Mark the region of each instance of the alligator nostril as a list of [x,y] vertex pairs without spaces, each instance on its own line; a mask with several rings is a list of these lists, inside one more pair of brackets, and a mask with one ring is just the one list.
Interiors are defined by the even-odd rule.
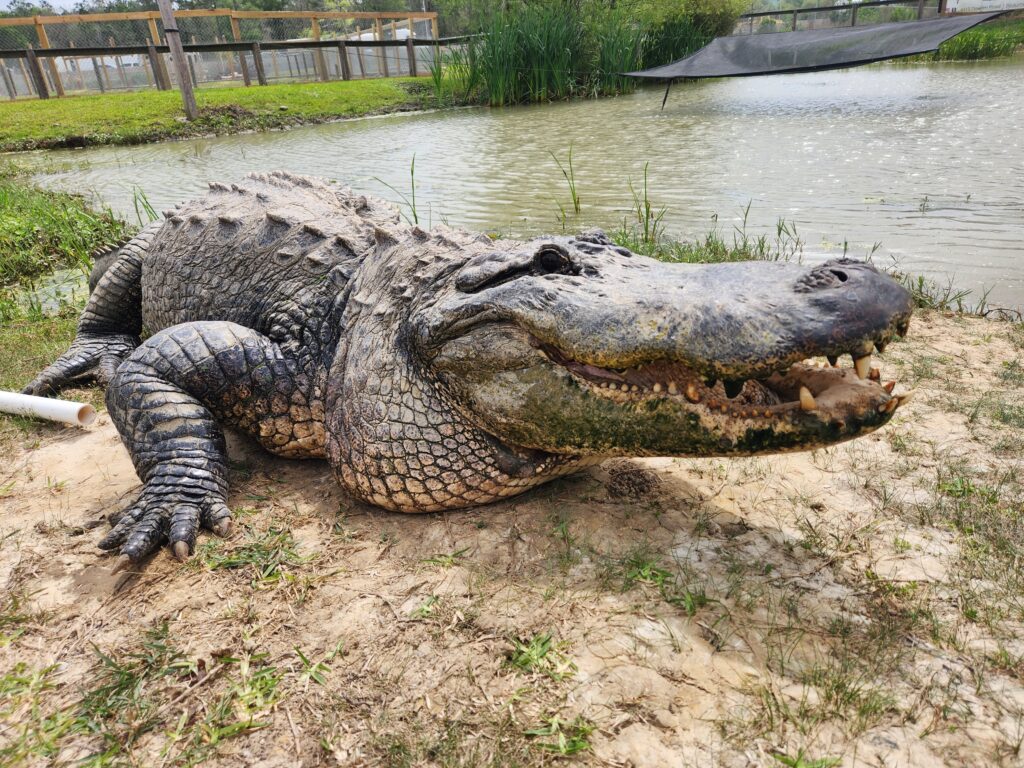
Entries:
[[838,278],[840,282],[846,282],[848,279],[848,275],[845,271],[834,269],[829,270],[834,276]]

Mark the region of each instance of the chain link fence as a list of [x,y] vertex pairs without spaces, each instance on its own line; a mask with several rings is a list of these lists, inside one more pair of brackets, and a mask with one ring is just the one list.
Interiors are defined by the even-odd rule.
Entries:
[[[255,50],[189,51],[187,55],[190,77],[197,88],[256,83],[259,71],[267,83],[279,83],[405,76],[413,73],[407,46],[368,46],[374,41],[432,40],[437,28],[436,14],[401,15],[364,13],[361,17],[346,17],[341,14],[261,14],[257,12],[177,12],[176,16],[182,40],[187,47],[229,43],[307,43],[313,41],[357,41],[344,52],[337,46],[314,48],[289,47]],[[0,20],[0,94],[10,99],[39,97],[40,90],[25,50],[61,49],[61,55],[38,55],[40,75],[51,95],[91,94],[152,88],[175,84],[168,54],[158,51],[147,53],[117,49],[164,45],[163,25],[154,13],[85,15],[68,22],[63,16]],[[418,75],[428,74],[436,48],[418,44],[413,50]],[[84,49],[81,57],[68,53],[68,49]],[[262,68],[253,60],[258,54]]]
[[760,12],[742,15],[733,31],[737,35],[782,32],[857,26],[933,18],[941,14],[942,0],[886,0],[882,2],[836,3],[836,7],[820,7]]

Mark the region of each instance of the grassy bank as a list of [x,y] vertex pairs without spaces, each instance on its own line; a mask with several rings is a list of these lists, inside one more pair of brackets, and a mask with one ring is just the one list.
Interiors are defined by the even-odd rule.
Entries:
[[[77,268],[86,274],[91,267],[91,254],[103,245],[116,242],[130,232],[130,227],[107,210],[98,210],[76,195],[42,190],[32,185],[15,165],[0,163],[0,351],[0,389],[18,391],[39,371],[65,350],[73,338],[84,292],[70,302],[58,302],[54,312],[44,312],[33,287],[35,280],[58,269]],[[4,453],[14,435],[43,435],[47,428],[33,421],[0,415],[0,453]],[[101,393],[94,389],[84,393],[72,393],[98,404],[102,399]]]
[[0,286],[8,286],[58,269],[77,266],[88,267],[89,254],[100,245],[117,240],[125,234],[127,226],[108,211],[95,211],[82,198],[68,194],[42,191],[25,182],[13,166],[0,164]]
[[10,151],[109,144],[134,144],[200,135],[276,129],[295,125],[429,107],[435,102],[425,81],[407,78],[198,90],[197,99],[201,113],[199,121],[185,122],[180,94],[175,91],[146,91],[0,103],[0,151]]

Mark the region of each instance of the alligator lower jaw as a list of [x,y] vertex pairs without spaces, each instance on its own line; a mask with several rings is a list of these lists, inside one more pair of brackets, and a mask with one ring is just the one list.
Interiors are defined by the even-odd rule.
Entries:
[[880,413],[890,413],[910,399],[912,392],[894,395],[895,382],[880,383],[880,369],[872,367],[870,354],[854,359],[853,367],[841,367],[837,360],[805,360],[761,378],[727,382],[706,380],[701,374],[681,363],[662,361],[624,369],[612,369],[570,359],[552,345],[536,342],[536,346],[552,361],[569,371],[575,379],[596,394],[622,404],[639,404],[662,400],[675,400],[697,410],[748,419],[778,420],[803,414],[816,416],[821,419],[842,419],[851,414],[864,414],[872,408]]

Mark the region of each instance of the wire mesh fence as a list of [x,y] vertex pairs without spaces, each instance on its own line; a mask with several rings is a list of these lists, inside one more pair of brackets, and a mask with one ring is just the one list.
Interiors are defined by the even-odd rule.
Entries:
[[[185,50],[224,43],[229,50],[191,50],[187,54],[189,76],[197,88],[237,84],[277,83],[404,76],[429,73],[435,47],[421,44],[436,37],[437,21],[435,13],[403,14],[275,13],[216,11],[188,11],[175,13]],[[156,14],[141,12],[79,16],[0,19],[0,93],[10,99],[34,98],[46,91],[49,95],[90,94],[174,86],[174,71],[164,50],[164,27]],[[353,43],[343,52],[339,46],[299,47],[316,41]],[[270,48],[238,50],[238,43],[274,45]],[[419,43],[411,50],[399,43],[411,38]],[[38,54],[38,75],[28,51]],[[381,41],[391,42],[377,47],[372,43]],[[82,48],[82,56],[71,52]],[[152,45],[156,50],[141,50]]]
[[754,13],[741,16],[734,30],[734,34],[742,35],[869,25],[881,23],[910,21],[936,17],[942,12],[943,0],[883,0],[879,2],[836,3],[834,7],[814,7]]

